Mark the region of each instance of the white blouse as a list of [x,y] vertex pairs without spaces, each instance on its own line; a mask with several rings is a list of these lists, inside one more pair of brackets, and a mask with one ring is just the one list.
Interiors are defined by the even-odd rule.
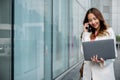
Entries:
[[[108,59],[107,61],[106,59],[103,65],[101,64],[96,63],[89,61],[84,61],[84,67],[83,76],[83,80],[91,80],[91,78],[94,80],[115,80],[114,72],[114,68],[113,63],[115,60],[116,59]],[[109,34],[109,35],[101,37],[96,37],[95,40],[112,39],[114,39],[114,41],[116,44],[116,40],[115,35],[112,29],[113,28],[108,28],[107,31]],[[82,37],[82,42],[89,41],[90,41],[90,37],[91,33],[89,32],[83,32]],[[81,46],[81,51],[83,54],[84,55],[82,48]],[[117,56],[117,49],[116,51],[116,58]],[[116,45],[115,45],[115,49],[116,49]]]

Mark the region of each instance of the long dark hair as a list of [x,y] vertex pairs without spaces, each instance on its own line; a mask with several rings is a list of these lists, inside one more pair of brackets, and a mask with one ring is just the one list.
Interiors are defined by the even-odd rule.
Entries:
[[[92,15],[93,13],[100,22],[100,27],[99,34],[104,34],[104,33],[108,26],[105,21],[102,14],[101,13],[97,8],[90,8],[87,12],[84,19],[83,24],[83,25],[88,22],[88,14],[92,13]],[[92,34],[96,33],[95,32],[95,29],[92,29]]]

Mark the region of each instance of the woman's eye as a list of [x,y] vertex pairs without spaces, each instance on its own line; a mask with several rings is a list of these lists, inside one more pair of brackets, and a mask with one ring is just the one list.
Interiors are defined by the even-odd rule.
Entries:
[[92,19],[97,20],[97,18],[95,17]]
[[97,18],[94,18],[95,21]]
[[90,22],[93,20],[91,19],[87,20]]

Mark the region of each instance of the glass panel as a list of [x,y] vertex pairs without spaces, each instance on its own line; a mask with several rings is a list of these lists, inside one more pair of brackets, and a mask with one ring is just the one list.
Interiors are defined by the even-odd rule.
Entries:
[[14,74],[14,79],[17,80],[43,80],[44,78],[44,45],[44,0],[15,0],[15,24],[14,28],[15,32],[14,45],[14,69],[15,67]]
[[0,0],[0,80],[11,80],[11,0]]
[[68,68],[68,4],[67,0],[53,0],[53,77],[55,77],[60,74]]
[[45,53],[44,54],[45,58],[44,61],[45,59],[44,66],[45,64],[44,68],[45,76],[45,80],[53,80],[52,77],[53,79],[52,74],[52,61],[51,63],[52,59],[51,57],[52,53],[52,49],[51,51],[52,47],[52,34],[51,36],[52,32],[52,0],[44,0],[45,8],[44,7],[45,13],[44,12],[45,16],[44,19],[45,27],[44,25],[45,29],[44,31],[45,31],[44,37],[45,41],[44,39],[45,51]]
[[73,66],[75,64],[81,59],[82,55],[80,50],[81,42],[80,38],[81,34],[82,30],[83,32],[83,26],[82,28],[83,24],[84,15],[86,11],[84,9],[86,8],[81,7],[81,6],[78,1],[73,0],[75,1],[73,1],[71,0],[70,5],[70,24],[71,22],[70,29],[70,38],[69,42],[70,48],[69,49],[70,55],[69,62],[70,66]]

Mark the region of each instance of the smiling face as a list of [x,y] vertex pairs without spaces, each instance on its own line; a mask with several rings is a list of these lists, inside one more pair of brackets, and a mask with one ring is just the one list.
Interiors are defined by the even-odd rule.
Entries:
[[100,28],[100,22],[98,18],[92,13],[89,13],[88,16],[88,21],[91,26],[97,30],[101,29]]

